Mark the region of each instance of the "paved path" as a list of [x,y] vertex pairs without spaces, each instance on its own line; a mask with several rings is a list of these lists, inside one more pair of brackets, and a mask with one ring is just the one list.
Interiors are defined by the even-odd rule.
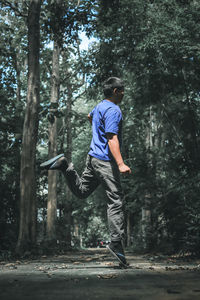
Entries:
[[141,300],[145,299],[150,300],[156,300],[175,299],[186,300],[200,299],[200,261],[184,262],[176,259],[157,256],[134,256],[127,252],[127,257],[131,267],[127,269],[120,269],[117,262],[105,249],[92,249],[89,251],[72,252],[65,255],[50,257],[43,257],[37,260],[28,260],[9,262],[0,262],[0,300],[48,300],[85,299],[90,300],[94,299],[111,300],[124,299]]

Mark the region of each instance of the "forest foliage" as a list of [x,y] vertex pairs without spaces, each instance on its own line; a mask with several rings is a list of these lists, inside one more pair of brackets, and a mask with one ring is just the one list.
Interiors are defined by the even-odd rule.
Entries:
[[[121,107],[124,119],[123,128],[123,157],[132,170],[132,176],[122,178],[127,226],[127,243],[136,251],[151,251],[200,253],[200,203],[199,199],[200,127],[200,95],[199,91],[200,73],[200,2],[195,0],[148,0],[112,0],[94,1],[81,0],[79,1],[60,1],[61,9],[57,10],[56,1],[41,1],[40,29],[40,102],[38,115],[39,121],[36,158],[37,210],[38,214],[37,227],[37,244],[45,239],[45,226],[47,210],[47,197],[48,191],[47,176],[41,172],[39,165],[48,155],[48,123],[53,114],[50,102],[53,41],[56,36],[60,46],[60,92],[58,109],[54,112],[58,120],[57,153],[65,152],[68,147],[72,146],[72,160],[79,173],[82,173],[91,138],[91,128],[87,120],[87,114],[103,97],[101,89],[102,81],[110,76],[118,76],[125,80],[125,96]],[[24,119],[26,102],[28,69],[27,64],[28,47],[27,32],[27,10],[31,1],[2,1],[0,25],[1,38],[0,45],[1,54],[0,59],[1,80],[0,84],[1,106],[0,114],[1,140],[0,156],[1,172],[0,250],[4,253],[15,249],[18,236],[20,215],[20,165]],[[57,219],[57,241],[66,243],[66,227],[70,226],[72,234],[72,244],[86,246],[93,243],[99,238],[108,239],[106,219],[106,204],[100,188],[86,200],[80,201],[73,196],[69,198],[64,187],[63,179],[59,174],[57,186],[58,196]],[[79,33],[85,31],[87,36],[97,38],[87,50],[81,50]],[[67,145],[62,119],[67,115],[71,122],[72,145]],[[72,107],[70,113],[66,111],[70,90],[72,94]],[[70,206],[71,216],[70,223],[65,218],[64,210]]]

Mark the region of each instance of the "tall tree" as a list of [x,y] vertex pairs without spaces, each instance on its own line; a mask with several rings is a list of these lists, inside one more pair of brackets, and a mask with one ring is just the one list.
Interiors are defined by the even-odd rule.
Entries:
[[[65,107],[65,114],[63,118],[62,139],[61,146],[62,152],[64,152],[68,162],[72,162],[73,137],[73,127],[72,123],[75,115],[80,118],[83,118],[78,113],[73,111],[73,106],[77,98],[81,97],[84,93],[84,89],[79,94],[79,89],[84,88],[84,74],[80,77],[80,66],[81,58],[79,49],[79,45],[77,43],[76,50],[76,58],[72,60],[68,47],[68,51],[62,51],[62,88],[64,88],[64,96],[63,103]],[[72,203],[72,194],[69,188],[64,183],[65,189],[65,198],[62,205],[63,209],[63,220],[65,224],[65,242],[67,247],[71,247],[72,231],[72,222],[73,224],[72,215],[73,206]],[[84,115],[84,122],[86,119]],[[81,72],[85,73],[82,69]]]
[[[56,114],[58,105],[60,85],[59,72],[59,57],[60,51],[58,43],[55,38],[54,43],[53,49],[52,70],[52,75],[51,98],[51,107],[49,117],[48,116],[49,122],[49,144],[48,148],[49,154],[49,159],[57,155],[57,118]],[[53,242],[56,238],[56,229],[57,207],[57,172],[48,171],[48,191],[47,214],[47,240]]]
[[[65,2],[58,0],[48,3],[47,7],[49,12],[46,24],[46,28],[49,30],[54,41],[53,59],[52,70],[52,81],[51,106],[51,111],[49,115],[49,157],[56,155],[57,141],[56,129],[57,125],[56,112],[57,108],[59,93],[59,55],[56,49],[61,48],[63,53],[66,52],[66,56],[68,61],[73,51],[75,55],[75,48],[71,48],[71,45],[77,46],[78,38],[78,30],[82,27],[81,23],[86,24],[89,13],[86,8],[89,7],[90,11],[92,6],[90,1],[85,0],[80,3],[72,1]],[[72,127],[71,123],[72,117],[72,104],[74,88],[70,77],[76,77],[77,75],[72,74],[73,66],[65,66],[66,70],[71,69],[67,74],[65,82],[63,80],[63,85],[66,89],[67,99],[66,102],[66,115],[64,119],[64,141],[66,138],[66,154],[68,161],[71,161],[72,151]],[[56,181],[56,172],[48,172],[48,193],[47,216],[47,239],[53,241],[56,236],[55,232],[56,224],[57,204]],[[71,191],[66,187],[66,200],[64,206],[64,215],[66,231],[65,235],[68,245],[71,245],[71,224],[72,220],[71,216],[72,212],[71,201]],[[76,91],[80,86],[74,86]],[[83,7],[85,11],[82,10]]]
[[36,184],[35,163],[36,147],[38,131],[38,112],[40,85],[39,60],[40,36],[40,23],[39,25],[40,16],[41,0],[31,0],[29,6],[27,23],[28,21],[28,77],[27,100],[23,130],[20,177],[20,221],[19,234],[17,246],[17,252],[21,252],[28,248],[35,243],[36,239]]

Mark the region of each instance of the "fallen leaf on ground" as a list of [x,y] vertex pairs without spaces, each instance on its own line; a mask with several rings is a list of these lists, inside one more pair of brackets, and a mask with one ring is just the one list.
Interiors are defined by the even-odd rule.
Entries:
[[105,265],[112,266],[115,264],[111,262],[107,262],[106,264],[105,262]]
[[59,269],[64,269],[68,268],[68,265],[62,265],[57,267]]
[[12,267],[16,265],[13,263],[9,263],[4,265],[6,266],[4,267]]
[[9,263],[4,266],[6,267],[10,267],[14,269],[18,269],[17,268],[16,264],[12,263]]
[[36,266],[36,269],[40,270],[38,271],[46,272],[47,274],[48,270],[50,270],[50,267],[47,267],[43,266],[45,267],[41,266],[37,268]]
[[88,257],[90,258],[86,258],[85,261],[89,261],[87,262],[94,260],[96,258],[94,258]]

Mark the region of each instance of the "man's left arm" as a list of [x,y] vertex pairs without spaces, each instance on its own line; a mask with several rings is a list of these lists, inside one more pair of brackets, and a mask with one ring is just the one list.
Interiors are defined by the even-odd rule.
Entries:
[[111,152],[118,166],[120,173],[131,173],[131,170],[124,162],[121,154],[119,140],[117,135],[112,133],[107,133],[108,145]]

